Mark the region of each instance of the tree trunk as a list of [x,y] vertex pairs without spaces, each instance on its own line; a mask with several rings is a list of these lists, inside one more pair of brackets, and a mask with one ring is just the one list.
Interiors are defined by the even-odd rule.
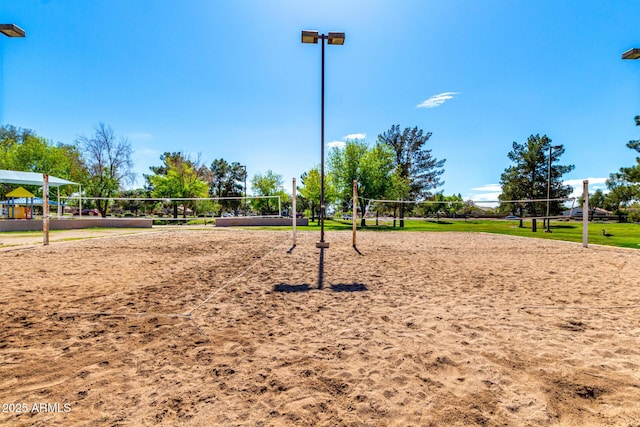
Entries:
[[[106,218],[107,209],[108,205],[108,200],[96,200],[96,205],[101,216],[101,217]],[[82,214],[82,212],[79,213]]]
[[176,219],[178,218],[178,205],[179,204],[175,203],[173,205],[173,218]]
[[[364,227],[366,226],[366,222],[364,213],[365,211],[366,206],[364,200],[363,198],[363,200],[360,204],[360,208],[362,213],[363,213],[361,220],[361,226]],[[357,219],[357,207],[354,211],[354,213],[356,216]]]
[[400,222],[399,224],[400,228],[404,228],[404,224],[405,208],[405,204],[403,203],[401,204],[400,205]]
[[523,208],[521,205],[519,208],[519,218],[520,216],[519,224],[519,228],[523,228]]
[[397,227],[396,226],[396,220],[398,207],[396,205],[393,210],[393,228]]

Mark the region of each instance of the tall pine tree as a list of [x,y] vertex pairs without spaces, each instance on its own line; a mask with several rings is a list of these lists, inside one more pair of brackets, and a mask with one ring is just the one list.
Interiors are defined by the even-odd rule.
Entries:
[[[417,128],[406,128],[401,132],[399,125],[392,125],[388,131],[378,136],[378,142],[387,145],[394,152],[394,164],[397,178],[406,184],[407,193],[405,197],[412,200],[421,200],[430,195],[429,191],[445,184],[439,179],[444,172],[444,166],[446,159],[439,160],[432,155],[432,150],[424,148],[433,134]],[[404,204],[400,203],[400,227],[404,227]]]
[[[530,136],[524,145],[513,141],[512,151],[508,153],[508,157],[514,164],[506,169],[501,176],[502,195],[498,196],[500,200],[525,200],[546,199],[549,173],[549,153],[551,146],[551,139],[544,135],[535,134]],[[563,184],[562,176],[574,169],[575,165],[560,165],[554,164],[564,152],[564,147],[551,150],[550,199],[565,198],[573,191],[572,187]],[[511,212],[517,213],[522,217],[526,211],[530,216],[536,216],[545,213],[546,202],[509,203]],[[557,215],[562,209],[561,201],[552,201],[550,205],[550,214]]]

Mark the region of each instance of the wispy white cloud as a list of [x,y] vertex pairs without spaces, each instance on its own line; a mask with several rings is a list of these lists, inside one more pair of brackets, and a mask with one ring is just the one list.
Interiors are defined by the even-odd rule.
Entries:
[[446,92],[434,95],[417,105],[416,108],[432,108],[437,107],[441,105],[448,100],[453,99],[454,95],[458,95],[458,92]]
[[353,133],[355,134],[350,134],[345,136],[344,139],[347,140],[354,140],[356,139],[361,140],[366,138],[366,134],[364,133]]
[[563,185],[569,185],[573,187],[573,191],[569,197],[578,197],[582,196],[583,190],[583,182],[585,179],[589,181],[589,192],[591,193],[599,189],[603,190],[604,194],[608,192],[605,184],[608,178],[604,177],[588,177],[590,178],[579,179],[575,179],[563,181]]
[[498,206],[499,204],[497,201],[500,193],[477,193],[468,198],[468,199],[472,200],[475,204],[481,207],[490,208]]
[[589,186],[599,187],[601,188],[606,182],[607,178],[601,178],[603,177],[597,178],[590,177],[583,179],[577,179],[567,180],[563,182],[565,185],[569,185],[573,187],[578,187],[582,189],[583,182],[585,179],[589,181]]
[[500,184],[487,184],[482,186],[478,187],[471,188],[472,191],[489,192],[494,192],[501,193],[502,191]]
[[470,193],[465,196],[465,200],[473,200],[478,206],[486,208],[492,208],[498,205],[495,201],[498,200],[498,196],[502,193],[502,189],[500,185],[491,183],[493,184],[486,184],[478,187],[474,187],[470,189]]
[[344,141],[333,141],[330,142],[326,145],[330,148],[332,148],[336,147],[341,149],[345,147],[347,142],[343,142],[345,141],[358,140],[364,140],[366,137],[366,133],[352,133],[354,134],[350,134],[343,137],[344,140]]

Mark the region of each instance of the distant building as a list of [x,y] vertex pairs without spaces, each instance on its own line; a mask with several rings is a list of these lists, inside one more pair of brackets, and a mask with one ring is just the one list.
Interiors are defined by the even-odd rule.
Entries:
[[[606,217],[614,215],[614,213],[601,208],[595,208],[589,211],[589,215],[593,215],[593,218]],[[562,215],[568,217],[583,217],[583,209],[580,207],[575,207],[568,210],[563,211]]]

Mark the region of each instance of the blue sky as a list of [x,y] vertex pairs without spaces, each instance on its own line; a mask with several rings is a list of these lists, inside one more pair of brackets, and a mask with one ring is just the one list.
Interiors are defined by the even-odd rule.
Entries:
[[103,121],[132,143],[139,183],[151,165],[158,165],[163,151],[185,151],[209,164],[217,157],[246,164],[250,175],[270,169],[283,176],[288,190],[292,179],[320,162],[320,46],[300,43],[301,29],[346,32],[344,46],[326,46],[326,102],[325,141],[334,145],[350,135],[362,135],[371,144],[394,123],[434,133],[429,144],[436,158],[446,158],[443,192],[476,200],[493,199],[513,141],[524,142],[530,134],[545,134],[566,149],[561,163],[577,166],[566,178],[579,190],[582,179],[590,179],[596,189],[610,173],[635,163],[635,154],[624,145],[640,135],[633,119],[640,111],[640,61],[621,61],[621,52],[640,45],[640,3],[636,0],[599,1],[585,0],[379,0],[373,1],[183,0],[0,0],[0,23],[15,23],[27,31],[26,39],[0,38],[0,122],[31,129],[50,140],[71,143],[81,134],[90,135],[95,124]]

